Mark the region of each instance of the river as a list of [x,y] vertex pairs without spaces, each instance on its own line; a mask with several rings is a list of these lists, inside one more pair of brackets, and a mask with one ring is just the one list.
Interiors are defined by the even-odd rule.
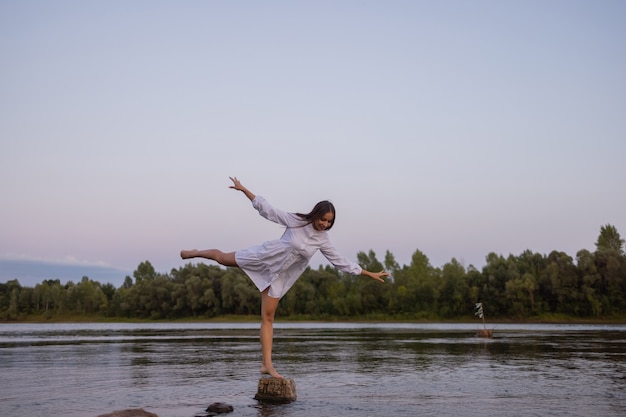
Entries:
[[125,408],[143,408],[162,417],[195,417],[213,402],[226,402],[235,408],[228,416],[278,417],[283,416],[472,416],[491,417],[514,416],[626,416],[626,325],[494,324],[494,339],[476,338],[477,324],[399,323],[275,323],[274,364],[280,373],[295,380],[298,399],[289,405],[261,405],[254,399],[260,374],[260,346],[258,340],[258,323],[212,323],[208,323],[70,324],[0,324],[0,417],[91,417]]

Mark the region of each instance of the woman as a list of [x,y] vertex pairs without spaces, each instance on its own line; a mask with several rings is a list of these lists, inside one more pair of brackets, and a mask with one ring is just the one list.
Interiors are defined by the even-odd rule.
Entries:
[[262,347],[262,361],[261,372],[277,378],[283,378],[274,368],[272,362],[273,323],[278,303],[304,271],[315,252],[319,250],[335,268],[343,272],[358,275],[363,275],[385,283],[383,277],[389,276],[388,272],[383,271],[375,273],[365,270],[337,252],[330,241],[327,232],[335,223],[335,207],[328,201],[322,201],[316,204],[312,211],[307,214],[286,212],[272,206],[261,196],[257,196],[249,190],[235,177],[229,177],[233,183],[229,188],[243,192],[264,218],[287,227],[280,239],[266,242],[262,244],[234,252],[225,253],[218,249],[196,250],[181,250],[181,258],[186,259],[198,257],[213,260],[224,266],[239,267],[249,276],[262,294],[260,339]]

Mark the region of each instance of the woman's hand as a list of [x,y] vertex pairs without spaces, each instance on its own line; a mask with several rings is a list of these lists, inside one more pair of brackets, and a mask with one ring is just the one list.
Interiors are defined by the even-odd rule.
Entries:
[[229,177],[233,183],[233,185],[228,187],[239,191],[242,191],[251,201],[255,199],[255,195],[251,192],[244,186],[241,183],[237,178],[238,177]]
[[238,177],[229,177],[233,184],[232,186],[229,186],[229,188],[241,191],[245,188],[237,178]]
[[370,277],[371,278],[384,283],[386,281],[382,278],[385,277],[389,277],[391,274],[388,272],[383,271],[385,270],[375,273],[376,272],[371,272],[364,269],[363,269],[361,273],[361,275],[365,275]]

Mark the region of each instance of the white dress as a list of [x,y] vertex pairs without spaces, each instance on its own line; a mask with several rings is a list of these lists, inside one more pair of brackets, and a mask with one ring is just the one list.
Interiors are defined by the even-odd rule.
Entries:
[[358,275],[362,272],[362,268],[357,264],[352,262],[336,251],[329,239],[327,231],[319,231],[295,214],[283,211],[272,206],[261,196],[257,195],[252,202],[253,206],[264,218],[287,227],[280,239],[265,242],[259,245],[236,251],[235,258],[238,265],[250,278],[261,292],[269,287],[268,295],[275,298],[281,298],[293,285],[307,267],[311,258],[318,249],[334,267],[343,272]]

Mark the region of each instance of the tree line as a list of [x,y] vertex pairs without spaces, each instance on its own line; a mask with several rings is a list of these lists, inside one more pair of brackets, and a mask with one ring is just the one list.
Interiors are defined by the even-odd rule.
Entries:
[[[344,274],[329,266],[307,269],[279,305],[277,316],[312,319],[457,319],[472,316],[475,303],[482,302],[488,317],[495,319],[529,319],[555,314],[581,318],[625,317],[626,313],[626,256],[623,249],[624,243],[614,226],[606,225],[601,228],[594,252],[583,249],[578,252],[575,259],[563,252],[553,251],[547,255],[527,250],[518,255],[503,256],[490,252],[486,257],[486,265],[480,270],[470,266],[466,268],[454,258],[441,267],[433,267],[425,254],[416,249],[409,265],[400,266],[388,250],[381,262],[373,251],[357,253],[358,263],[367,270],[389,270],[393,276],[386,285],[364,277]],[[229,315],[257,315],[260,310],[260,297],[257,289],[240,269],[189,263],[168,273],[157,273],[148,260],[139,264],[132,277],[128,276],[119,288],[83,277],[80,282],[61,284],[59,279],[45,280],[34,287],[22,287],[17,279],[0,284],[0,320],[18,320],[34,317],[52,318],[82,315],[90,317],[154,319],[211,318]]]

